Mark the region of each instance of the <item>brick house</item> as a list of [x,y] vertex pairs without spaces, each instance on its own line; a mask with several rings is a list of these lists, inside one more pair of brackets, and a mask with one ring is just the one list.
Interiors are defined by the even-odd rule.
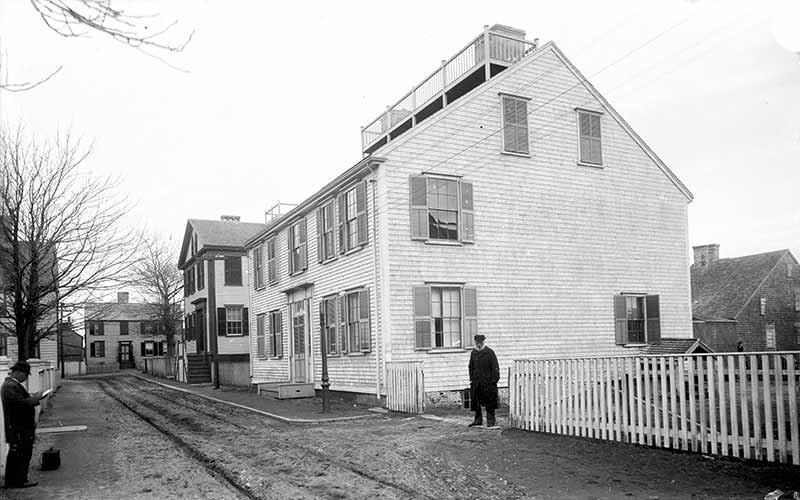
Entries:
[[178,267],[184,272],[184,342],[178,353],[183,359],[178,379],[191,383],[211,382],[212,374],[212,354],[216,345],[221,375],[231,374],[223,383],[235,385],[249,385],[250,375],[249,358],[249,276],[246,270],[249,262],[244,246],[245,240],[264,229],[265,224],[241,222],[238,216],[222,216],[219,221],[195,219],[188,219],[180,252]]
[[736,351],[738,341],[744,351],[786,350],[800,350],[800,268],[796,259],[788,249],[740,257],[719,259],[719,244],[694,246],[694,263],[691,267],[691,277],[694,335],[717,351]]
[[137,358],[141,358],[166,355],[168,351],[166,336],[158,331],[158,306],[153,304],[131,303],[127,292],[117,292],[117,302],[101,302],[87,303],[84,309],[85,319],[85,354],[87,373],[111,372],[136,367]]
[[253,383],[266,387],[283,384],[321,385],[321,331],[325,332],[330,389],[384,396],[387,364],[405,361],[423,362],[427,398],[452,394],[468,385],[467,364],[474,334],[481,332],[499,357],[503,385],[512,359],[551,356],[633,354],[661,341],[661,337],[692,339],[688,262],[687,209],[691,193],[552,42],[541,46],[524,40],[525,32],[500,25],[488,28],[428,79],[361,131],[364,158],[245,243],[252,260],[251,314]]

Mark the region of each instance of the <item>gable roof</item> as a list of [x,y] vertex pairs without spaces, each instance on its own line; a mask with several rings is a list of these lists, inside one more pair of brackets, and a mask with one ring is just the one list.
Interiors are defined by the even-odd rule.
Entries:
[[196,233],[201,243],[201,248],[209,247],[231,249],[239,249],[244,250],[244,242],[267,227],[264,223],[232,222],[198,219],[188,219],[185,234],[182,244],[178,267],[182,269],[187,260],[186,256],[191,240],[192,232]]
[[714,351],[699,339],[689,338],[662,338],[660,344],[651,344],[642,350],[642,354],[648,355],[677,354],[709,353]]
[[109,303],[88,303],[85,307],[85,321],[146,321],[158,319],[159,305],[155,304],[107,302]]
[[383,152],[394,145],[400,144],[413,138],[421,131],[447,116],[460,106],[469,101],[468,96],[473,93],[480,92],[483,87],[489,84],[495,84],[509,78],[523,67],[550,51],[557,57],[587,91],[597,100],[600,105],[619,125],[664,174],[690,203],[694,198],[692,193],[633,129],[577,68],[564,54],[553,41],[549,41],[522,57],[520,61],[488,80],[479,85],[453,103],[446,106],[424,121],[425,125],[415,127],[406,132],[398,138],[375,150],[373,154]]
[[734,258],[719,259],[702,266],[691,266],[691,290],[693,315],[700,318],[735,319],[757,291],[759,287],[785,254],[792,254],[786,249],[771,252]]

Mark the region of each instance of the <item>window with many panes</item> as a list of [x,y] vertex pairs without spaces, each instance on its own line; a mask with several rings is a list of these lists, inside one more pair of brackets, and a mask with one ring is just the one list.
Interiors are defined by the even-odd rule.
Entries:
[[224,282],[225,286],[242,286],[242,265],[241,256],[226,256],[224,260]]
[[268,356],[273,357],[282,357],[283,338],[282,315],[281,311],[277,310],[269,312],[269,329],[267,351]]
[[501,95],[502,107],[503,132],[502,139],[504,152],[529,155],[528,120],[527,104],[529,99],[517,96]]
[[267,319],[266,314],[261,313],[256,316],[256,340],[255,338],[256,346],[256,356],[259,358],[266,358],[266,327]]
[[289,252],[288,266],[289,274],[292,275],[302,272],[307,268],[307,244],[306,219],[304,218],[289,227],[288,239],[288,254]]
[[410,177],[411,229],[411,239],[431,241],[459,241],[465,243],[473,243],[475,237],[474,228],[473,187],[471,183],[456,178],[422,175]]
[[105,357],[105,341],[95,341],[90,343],[90,357]]
[[278,281],[278,272],[276,248],[275,238],[274,237],[267,240],[266,244],[267,250],[267,278],[270,283],[274,283]]
[[344,253],[350,250],[362,247],[368,243],[367,213],[366,182],[360,182],[340,195],[338,201],[339,249],[340,253]]
[[92,321],[88,323],[88,331],[90,335],[104,335],[104,326],[103,322],[99,321]]
[[258,246],[253,249],[252,260],[253,258],[254,280],[254,286],[256,289],[264,287],[263,257],[262,246]]
[[318,262],[324,262],[336,257],[335,240],[334,202],[331,200],[323,206],[317,209],[317,246]]
[[243,306],[225,306],[226,330],[226,335],[231,336],[238,336],[243,334]]
[[660,327],[659,295],[616,295],[614,299],[615,323],[615,332],[616,344],[621,345],[630,344],[661,343]]
[[325,336],[325,344],[327,356],[338,355],[340,343],[338,336],[337,321],[337,306],[338,296],[332,296],[322,300],[320,304],[320,309],[321,323]]
[[478,333],[477,326],[477,291],[474,287],[453,286],[432,286],[413,287],[413,301],[415,332],[415,348],[420,349],[428,349],[467,348],[473,345],[473,337]]
[[578,110],[579,148],[579,154],[580,162],[593,165],[602,165],[601,128],[601,115],[600,113],[583,110]]

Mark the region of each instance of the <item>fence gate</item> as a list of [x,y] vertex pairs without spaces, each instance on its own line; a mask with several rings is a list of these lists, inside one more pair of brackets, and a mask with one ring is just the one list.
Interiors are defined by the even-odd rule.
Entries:
[[800,465],[800,427],[797,402],[800,397],[800,353],[794,352],[606,357],[515,361],[510,371],[510,419],[513,427],[544,432],[588,437],[697,452]]
[[424,375],[422,362],[387,362],[386,367],[386,406],[388,410],[410,413],[422,413],[424,409]]

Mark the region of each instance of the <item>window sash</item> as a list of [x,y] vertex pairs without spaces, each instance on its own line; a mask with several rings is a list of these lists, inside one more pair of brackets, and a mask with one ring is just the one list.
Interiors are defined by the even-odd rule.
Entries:
[[243,306],[225,306],[226,335],[231,336],[236,336],[243,335]]
[[617,295],[614,300],[615,304],[616,340],[617,344],[637,344],[654,343],[660,341],[660,308],[658,295]]
[[225,286],[242,286],[242,264],[240,256],[226,256],[224,260],[224,266]]
[[578,117],[580,160],[583,163],[588,163],[598,165],[602,165],[602,154],[601,115],[597,113],[593,113],[584,111],[578,111]]

